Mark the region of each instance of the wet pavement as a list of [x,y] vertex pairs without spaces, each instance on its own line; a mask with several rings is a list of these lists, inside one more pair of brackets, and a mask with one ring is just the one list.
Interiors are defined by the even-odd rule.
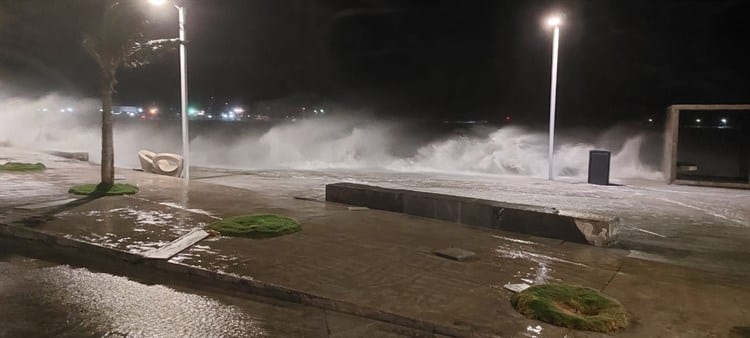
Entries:
[[[349,211],[345,206],[293,199],[295,179],[277,178],[278,186],[247,179],[245,188],[211,184],[199,179],[186,185],[178,179],[125,170],[117,170],[127,181],[138,185],[142,190],[134,197],[107,197],[83,204],[26,211],[12,207],[69,197],[64,191],[65,186],[97,179],[98,167],[78,163],[76,167],[54,167],[42,174],[0,175],[4,190],[0,194],[0,222],[18,221],[29,214],[46,214],[54,217],[33,227],[133,253],[160,246],[215,218],[255,212],[274,212],[297,218],[302,222],[303,231],[282,237],[262,240],[216,237],[205,240],[175,256],[170,261],[287,287],[321,296],[380,309],[401,315],[477,332],[490,332],[505,336],[548,337],[599,336],[591,333],[566,330],[527,319],[516,313],[510,305],[510,292],[501,287],[507,283],[567,282],[593,287],[620,299],[632,314],[635,322],[633,327],[617,334],[625,337],[668,336],[695,337],[732,335],[750,326],[750,309],[740,304],[750,304],[750,269],[744,247],[728,245],[715,250],[731,253],[707,267],[684,259],[678,267],[674,259],[654,253],[623,249],[606,249],[449,223],[436,220],[378,211]],[[455,262],[431,255],[432,251],[454,246],[476,252],[476,259],[468,262]],[[746,226],[707,221],[711,228],[733,229],[741,239],[748,236]],[[723,243],[723,237],[736,236],[731,230],[707,235],[708,239]],[[658,215],[656,219],[702,217],[696,214],[687,215],[672,212],[671,216]],[[730,218],[745,217],[743,208],[721,214]],[[23,198],[18,198],[12,191],[23,191]],[[231,178],[238,181],[250,174]],[[737,197],[744,192],[730,191]]]
[[165,285],[149,284],[123,277],[16,255],[0,252],[0,317],[0,337],[273,337],[358,337],[363,335],[375,337],[406,337],[421,334],[415,331],[388,324],[300,305],[269,300],[265,302],[229,295]]
[[515,203],[552,207],[567,211],[598,214],[619,217],[622,223],[619,247],[634,250],[633,254],[645,259],[667,262],[710,271],[742,273],[738,267],[747,267],[746,258],[750,255],[750,190],[667,185],[663,182],[639,179],[613,180],[618,185],[608,186],[589,185],[579,179],[562,177],[553,182],[541,179],[517,176],[475,175],[471,176],[440,173],[420,173],[356,170],[303,171],[296,170],[254,171],[200,168],[191,173],[195,180],[264,192],[280,198],[295,196],[324,200],[326,183],[348,182],[480,198]]

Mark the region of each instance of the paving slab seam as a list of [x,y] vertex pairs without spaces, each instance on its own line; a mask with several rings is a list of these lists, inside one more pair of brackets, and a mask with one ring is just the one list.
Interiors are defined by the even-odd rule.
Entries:
[[0,236],[16,240],[24,240],[37,242],[51,249],[59,249],[72,250],[79,254],[90,254],[92,259],[112,261],[143,266],[188,278],[197,282],[211,282],[212,287],[216,287],[215,283],[221,283],[233,289],[255,295],[263,296],[352,315],[447,336],[460,337],[469,337],[493,335],[492,330],[463,322],[462,328],[431,322],[345,301],[329,298],[283,286],[240,276],[210,270],[181,263],[162,260],[151,260],[140,255],[76,239],[56,233],[35,229],[23,226],[0,223]]
[[625,264],[625,260],[623,260],[618,266],[617,270],[613,272],[612,276],[608,279],[607,283],[601,288],[600,292],[602,292],[603,293],[605,289],[609,286],[616,276],[618,275],[622,268]]
[[323,308],[324,322],[325,320],[326,330],[326,337],[330,337],[331,330],[328,322],[328,310],[324,309]]

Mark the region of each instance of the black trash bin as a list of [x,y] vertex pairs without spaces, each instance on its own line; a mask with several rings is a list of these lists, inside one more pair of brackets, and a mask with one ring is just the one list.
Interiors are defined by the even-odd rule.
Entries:
[[600,185],[609,185],[610,162],[611,154],[609,151],[594,150],[590,151],[588,173],[588,183]]

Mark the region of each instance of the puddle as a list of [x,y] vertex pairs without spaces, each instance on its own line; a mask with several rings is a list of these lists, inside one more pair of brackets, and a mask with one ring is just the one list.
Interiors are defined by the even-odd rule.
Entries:
[[264,327],[267,320],[257,306],[236,306],[223,303],[211,297],[183,292],[161,285],[146,285],[121,277],[63,265],[44,267],[30,259],[16,259],[10,262],[0,261],[0,269],[7,278],[3,279],[3,299],[5,307],[0,307],[0,325],[3,331],[13,336],[128,337],[257,337],[271,335]]

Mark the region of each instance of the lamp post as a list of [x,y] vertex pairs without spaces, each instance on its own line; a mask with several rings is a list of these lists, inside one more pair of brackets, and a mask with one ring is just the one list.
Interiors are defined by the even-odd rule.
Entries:
[[[179,39],[180,45],[179,50],[180,64],[181,108],[182,153],[183,157],[183,177],[185,181],[189,181],[189,140],[188,117],[187,82],[186,44],[186,26],[185,22],[186,16],[185,11],[185,7],[179,6],[172,1],[172,5],[178,10]],[[148,0],[152,5],[159,6],[166,4],[168,0]]]
[[553,38],[552,63],[550,99],[550,111],[549,134],[548,163],[549,163],[548,176],[549,180],[552,181],[554,177],[553,165],[554,161],[554,139],[556,98],[557,76],[558,54],[560,29],[559,28],[562,23],[562,19],[560,15],[554,15],[547,18],[546,23],[548,27],[552,27],[554,29]]

